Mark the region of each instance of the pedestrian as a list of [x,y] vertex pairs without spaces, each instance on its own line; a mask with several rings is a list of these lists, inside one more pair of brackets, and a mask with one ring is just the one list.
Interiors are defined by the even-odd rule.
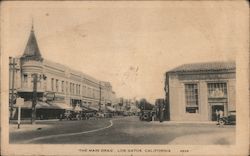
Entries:
[[155,121],[156,119],[156,113],[154,112],[152,112],[152,121]]
[[62,113],[61,115],[60,113],[60,121],[62,121],[63,117]]
[[219,117],[220,119],[219,115],[220,117],[219,112],[216,108],[215,114],[216,112],[217,125],[219,124]]
[[[219,110],[219,117],[220,119],[223,118],[224,114],[225,113],[221,110]],[[222,125],[218,124],[220,125],[218,126],[223,126],[223,123]]]
[[224,112],[221,110],[219,110],[219,118],[222,118],[224,116]]

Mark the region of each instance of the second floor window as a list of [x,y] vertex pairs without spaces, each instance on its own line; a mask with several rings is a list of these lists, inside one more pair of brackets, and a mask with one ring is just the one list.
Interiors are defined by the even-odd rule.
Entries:
[[28,81],[28,76],[29,75],[25,74],[24,73],[23,78],[24,83],[27,83]]
[[92,92],[92,97],[95,98],[95,89],[93,89]]
[[61,84],[61,91],[64,92],[64,81],[62,81]]
[[58,78],[57,80],[56,78],[56,92],[60,91],[59,90]]
[[73,89],[72,83],[70,83],[70,94],[72,94],[72,87]]
[[51,78],[51,90],[54,91],[54,80],[55,79]]
[[66,93],[68,93],[68,81],[66,81]]

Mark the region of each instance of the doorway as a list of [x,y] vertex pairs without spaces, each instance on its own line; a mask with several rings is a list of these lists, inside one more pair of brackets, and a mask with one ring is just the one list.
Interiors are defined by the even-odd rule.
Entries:
[[213,121],[217,121],[216,109],[217,111],[222,110],[224,113],[224,104],[218,104],[220,105],[217,104],[215,105],[211,105],[211,120]]

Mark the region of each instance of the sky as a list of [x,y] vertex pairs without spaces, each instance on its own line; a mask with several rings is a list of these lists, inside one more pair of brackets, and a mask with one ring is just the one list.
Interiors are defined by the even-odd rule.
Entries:
[[152,102],[157,98],[164,98],[164,73],[169,70],[183,64],[187,63],[235,60],[238,52],[245,48],[245,44],[246,38],[244,34],[248,28],[245,22],[248,17],[244,15],[249,6],[244,3],[238,3],[223,1],[217,2],[213,1],[201,2],[196,1],[190,2],[166,2],[162,1],[150,2],[127,1],[114,2],[110,1],[78,2],[68,2],[59,1],[55,2],[4,2],[5,9],[1,10],[3,14],[4,19],[2,24],[4,33],[4,52],[11,56],[15,56],[22,55],[27,42],[31,27],[32,19],[33,19],[35,33],[42,56],[46,59],[69,66],[73,69],[81,71],[98,79],[111,82],[112,86],[118,97],[133,98],[145,98]]

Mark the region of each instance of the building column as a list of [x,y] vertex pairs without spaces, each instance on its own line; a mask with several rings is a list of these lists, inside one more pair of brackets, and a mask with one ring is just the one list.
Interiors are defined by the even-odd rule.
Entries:
[[203,120],[205,120],[209,121],[211,118],[210,106],[208,102],[208,96],[207,92],[208,92],[207,86],[207,82],[205,81],[200,81],[199,86],[200,84],[199,89],[200,89],[199,94],[200,98],[199,96],[199,112],[201,120],[205,121]]

